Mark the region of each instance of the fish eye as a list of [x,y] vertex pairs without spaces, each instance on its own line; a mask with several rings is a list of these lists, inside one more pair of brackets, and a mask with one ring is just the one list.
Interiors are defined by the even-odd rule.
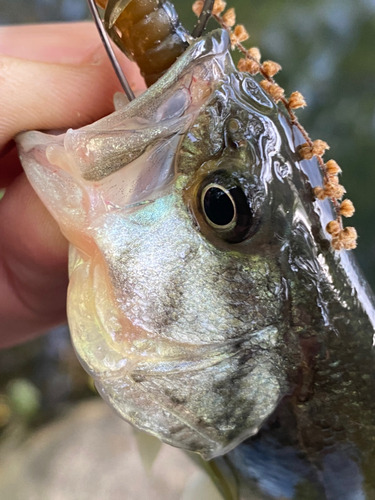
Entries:
[[222,239],[230,243],[237,243],[246,239],[249,235],[253,225],[253,213],[249,202],[243,190],[238,183],[226,175],[220,172],[209,176],[202,184],[198,201],[204,217],[207,223],[216,233]]
[[230,192],[220,185],[214,184],[210,184],[204,188],[201,198],[201,203],[205,217],[208,223],[215,228],[226,229],[231,227],[235,223],[236,215],[236,204]]

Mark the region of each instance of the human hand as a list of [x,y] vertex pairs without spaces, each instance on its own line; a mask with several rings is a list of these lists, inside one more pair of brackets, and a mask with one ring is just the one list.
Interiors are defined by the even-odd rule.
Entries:
[[[93,23],[66,24],[36,25],[0,28],[0,188],[6,187],[6,192],[0,203],[0,347],[6,347],[33,337],[64,321],[67,283],[67,255],[68,243],[60,232],[57,225],[37,197],[23,173],[12,138],[23,130],[37,129],[41,130],[77,128],[89,123],[113,111],[113,93],[121,90]],[[120,61],[133,89],[142,89],[145,85],[135,65],[120,55]]]

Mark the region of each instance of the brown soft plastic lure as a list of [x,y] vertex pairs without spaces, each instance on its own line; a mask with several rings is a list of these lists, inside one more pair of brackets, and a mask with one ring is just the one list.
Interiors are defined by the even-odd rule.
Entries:
[[154,83],[165,72],[188,47],[187,38],[188,34],[181,25],[176,12],[172,4],[165,0],[135,0],[121,1],[96,0],[98,5],[103,8],[108,7],[105,19],[108,32],[119,47],[133,60],[137,63],[148,86]]

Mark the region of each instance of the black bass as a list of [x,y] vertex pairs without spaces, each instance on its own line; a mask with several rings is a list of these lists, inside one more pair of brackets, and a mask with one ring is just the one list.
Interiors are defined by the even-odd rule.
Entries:
[[71,243],[68,315],[74,346],[84,367],[94,378],[101,394],[125,420],[174,446],[200,453],[226,499],[311,499],[358,500],[375,498],[375,476],[372,470],[375,458],[374,299],[350,252],[333,250],[326,227],[337,216],[329,199],[317,199],[312,189],[323,185],[323,173],[315,157],[301,161],[300,147],[305,139],[252,76],[236,69],[230,55],[230,39],[226,30],[219,29],[192,42],[172,66],[145,93],[129,103],[117,100],[117,111],[94,124],[56,136],[31,131],[18,136],[20,156],[29,180]]

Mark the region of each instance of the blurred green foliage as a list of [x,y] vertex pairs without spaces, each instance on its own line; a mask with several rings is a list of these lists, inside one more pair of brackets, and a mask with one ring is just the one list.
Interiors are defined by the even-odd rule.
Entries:
[[10,407],[16,415],[26,419],[32,418],[40,410],[41,398],[40,392],[28,379],[14,379],[9,384],[7,388],[7,394],[9,399]]

